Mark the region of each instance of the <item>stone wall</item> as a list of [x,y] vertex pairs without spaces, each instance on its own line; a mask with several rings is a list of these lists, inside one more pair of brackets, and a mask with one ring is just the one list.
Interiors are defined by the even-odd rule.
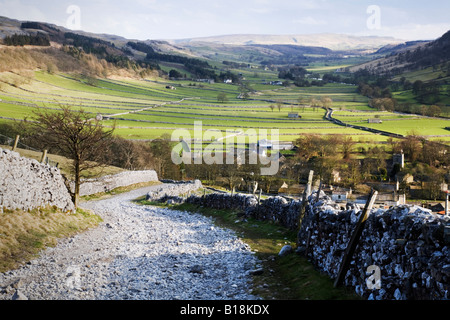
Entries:
[[[450,299],[450,217],[433,214],[429,210],[415,206],[403,205],[386,210],[374,209],[367,220],[344,280],[344,284],[355,288],[356,292],[364,298],[382,300],[427,299]],[[300,246],[305,254],[319,269],[336,279],[344,253],[357,221],[362,211],[357,207],[337,211],[329,198],[323,198],[318,202],[308,206],[299,232]],[[376,280],[368,270],[371,266],[380,269],[379,285],[374,286],[372,281]]]
[[[83,180],[80,189],[80,196],[90,195],[98,193],[105,192],[115,189],[115,188],[128,186],[134,184],[154,181],[158,181],[157,173],[153,170],[145,170],[141,171],[127,171],[119,173],[119,174],[103,176],[103,177],[95,179],[89,179]],[[71,190],[74,191],[74,185],[72,182],[71,186]]]
[[227,209],[240,210],[242,214],[262,220],[268,220],[279,223],[284,226],[291,229],[296,229],[298,225],[298,221],[301,202],[299,201],[289,201],[282,197],[277,196],[261,200],[259,206],[257,196],[237,193],[232,195],[228,193],[212,193],[202,196],[192,195],[185,200],[188,203],[205,206],[217,209]]
[[53,168],[49,166],[32,159],[21,157],[18,153],[4,149],[0,149],[0,210],[7,209],[17,209],[28,210],[40,207],[51,206],[55,206],[65,211],[73,211],[74,207],[69,192],[65,186],[63,178],[57,168]]
[[146,200],[153,201],[167,202],[174,203],[180,203],[184,201],[183,195],[186,195],[199,189],[203,187],[200,180],[190,181],[182,181],[164,180],[160,180],[165,184],[151,192],[146,195]]
[[[430,299],[450,299],[450,217],[433,214],[431,211],[417,206],[404,205],[386,209],[373,209],[364,226],[362,234],[353,256],[343,284],[354,288],[357,293],[366,299],[395,300],[415,299],[419,300]],[[316,192],[309,199],[299,231],[297,253],[303,254],[321,271],[329,275],[332,280],[336,278],[346,249],[362,210],[357,204],[348,205],[344,210],[323,193],[316,203]],[[241,214],[263,220],[270,220],[297,231],[301,202],[280,197],[270,197],[259,202],[257,196],[242,194],[213,193],[202,196],[192,195],[185,200],[189,203],[219,209],[229,209],[240,210]],[[373,272],[376,268],[380,272],[378,280]]]

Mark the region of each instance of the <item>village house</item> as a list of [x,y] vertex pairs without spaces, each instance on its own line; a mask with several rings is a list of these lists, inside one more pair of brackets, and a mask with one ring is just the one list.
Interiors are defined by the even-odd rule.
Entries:
[[404,154],[402,149],[401,152],[393,155],[393,165],[398,164],[400,165],[400,168],[404,168]]
[[260,139],[262,140],[258,140],[257,145],[258,148],[262,148],[271,149],[273,147],[273,143],[270,140],[266,139]]
[[283,85],[282,81],[270,81],[270,85]]
[[341,190],[337,190],[332,192],[331,197],[332,200],[337,203],[342,202],[347,202],[348,195],[348,191]]
[[398,183],[403,183],[410,184],[414,182],[414,176],[409,173],[402,172],[398,172],[395,176],[396,179]]
[[196,79],[196,82],[201,82],[210,84],[214,84],[215,83],[214,79]]
[[301,196],[303,193],[305,188],[304,185],[297,184],[293,184],[289,186],[286,182],[283,182],[282,186],[278,189],[278,195],[293,196]]
[[379,193],[375,201],[375,204],[381,205],[387,207],[402,205],[406,204],[406,195],[395,192],[391,192],[387,193]]
[[301,116],[297,113],[288,113],[288,118],[301,118]]
[[338,171],[334,169],[333,169],[331,173],[333,183],[337,183],[341,182],[341,179],[339,171]]

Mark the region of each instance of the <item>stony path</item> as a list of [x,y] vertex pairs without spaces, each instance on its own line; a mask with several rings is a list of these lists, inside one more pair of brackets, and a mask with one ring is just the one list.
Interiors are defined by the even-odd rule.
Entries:
[[47,249],[36,259],[18,269],[0,275],[0,300],[18,299],[43,300],[128,300],[166,300],[179,299],[188,300],[231,299],[236,300],[259,299],[249,293],[250,273],[258,262],[246,244],[239,240],[232,231],[216,227],[210,219],[200,215],[154,207],[136,205],[130,201],[160,185],[137,190],[108,199],[85,203],[81,206],[93,210],[105,220],[96,228],[68,239],[61,240],[56,247]]

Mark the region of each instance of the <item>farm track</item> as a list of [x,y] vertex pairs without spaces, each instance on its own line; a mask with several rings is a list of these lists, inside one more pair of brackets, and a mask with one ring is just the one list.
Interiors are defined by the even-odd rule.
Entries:
[[104,219],[98,227],[69,238],[60,240],[57,246],[46,249],[35,259],[17,269],[0,274],[0,300],[11,300],[15,295],[32,300],[223,300],[256,300],[261,298],[251,294],[251,274],[258,266],[260,262],[251,250],[233,231],[215,226],[213,220],[198,214],[171,210],[164,208],[138,205],[131,200],[168,185],[164,184],[131,191],[108,199],[82,203],[82,207],[93,211]]
[[397,134],[390,132],[385,131],[357,125],[353,125],[346,123],[342,122],[342,121],[335,118],[333,118],[333,114],[334,110],[331,108],[327,108],[325,118],[334,123],[338,125],[352,128],[360,130],[367,131],[372,133],[379,134],[394,138],[403,138],[406,136],[398,134]]
[[[406,135],[399,134],[373,128],[356,125],[350,124],[348,122],[344,122],[333,117],[333,108],[327,108],[325,118],[334,123],[338,125],[369,132],[376,134],[385,136],[393,138],[402,139],[406,138]],[[447,147],[448,145],[444,143],[433,141],[428,140],[428,138],[435,137],[449,137],[450,135],[422,135],[425,139],[426,143],[439,145]],[[397,120],[397,121],[402,119],[392,119],[391,121]]]

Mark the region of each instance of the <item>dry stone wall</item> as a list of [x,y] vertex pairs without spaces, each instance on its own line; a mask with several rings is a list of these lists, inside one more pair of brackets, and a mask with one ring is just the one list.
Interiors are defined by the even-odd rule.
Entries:
[[22,157],[17,153],[12,151],[0,148],[0,210],[7,209],[19,209],[28,210],[40,207],[51,206],[55,206],[65,211],[70,211],[74,210],[74,206],[72,202],[71,197],[64,183],[64,180],[58,169],[42,164],[35,160]]
[[[442,300],[450,298],[450,217],[434,214],[429,210],[416,206],[405,205],[384,209],[373,209],[365,223],[363,231],[350,262],[343,284],[354,288],[359,295],[367,299],[380,300]],[[363,208],[355,204],[349,204],[344,210],[322,192],[317,203],[315,191],[309,198],[300,227],[298,226],[299,214],[302,203],[296,200],[290,200],[280,197],[270,197],[259,202],[255,195],[215,193],[202,196],[192,195],[184,201],[194,204],[219,209],[231,209],[240,210],[241,214],[263,220],[271,220],[294,230],[299,230],[297,253],[305,255],[319,270],[329,275],[331,279],[336,279],[343,257]]]
[[161,182],[165,183],[164,185],[147,194],[146,196],[146,200],[153,201],[168,202],[175,203],[179,203],[184,201],[183,195],[185,195],[195,191],[203,187],[200,180],[188,181],[161,180]]
[[[0,149],[0,208],[29,210],[34,208],[48,206],[55,206],[65,211],[71,211],[75,209],[69,192],[67,188],[63,177],[58,169],[38,162],[38,161],[20,156],[18,153],[4,149]],[[127,171],[114,175],[110,175],[95,179],[85,179],[80,187],[80,196],[89,195],[112,190],[116,188],[144,182],[158,181],[157,173],[153,170],[146,170],[142,171]],[[72,191],[74,190],[74,182],[69,184]]]
[[[450,298],[450,217],[433,214],[429,210],[416,206],[404,205],[387,209],[373,209],[365,224],[344,280],[344,284],[355,288],[356,292],[367,299],[382,300],[403,300],[410,299],[425,300]],[[312,202],[307,208],[299,233],[300,250],[320,269],[325,272],[332,278],[336,278],[346,249],[362,210],[356,206],[342,210],[337,210],[333,202],[326,196],[316,203]]]
[[[158,181],[157,173],[153,170],[144,170],[140,171],[128,171],[122,172],[118,174],[112,175],[108,175],[100,178],[94,179],[89,179],[83,180],[80,186],[80,196],[90,195],[109,191],[114,189],[120,187],[128,186],[134,184],[147,182]],[[72,182],[71,187],[72,192],[74,189],[74,185]]]
[[185,200],[188,203],[219,209],[227,209],[240,210],[243,215],[255,218],[261,220],[268,220],[279,223],[284,226],[291,229],[297,228],[301,201],[289,201],[282,197],[271,197],[260,201],[259,206],[257,196],[237,193],[232,195],[228,193],[211,193],[203,196],[192,195]]

